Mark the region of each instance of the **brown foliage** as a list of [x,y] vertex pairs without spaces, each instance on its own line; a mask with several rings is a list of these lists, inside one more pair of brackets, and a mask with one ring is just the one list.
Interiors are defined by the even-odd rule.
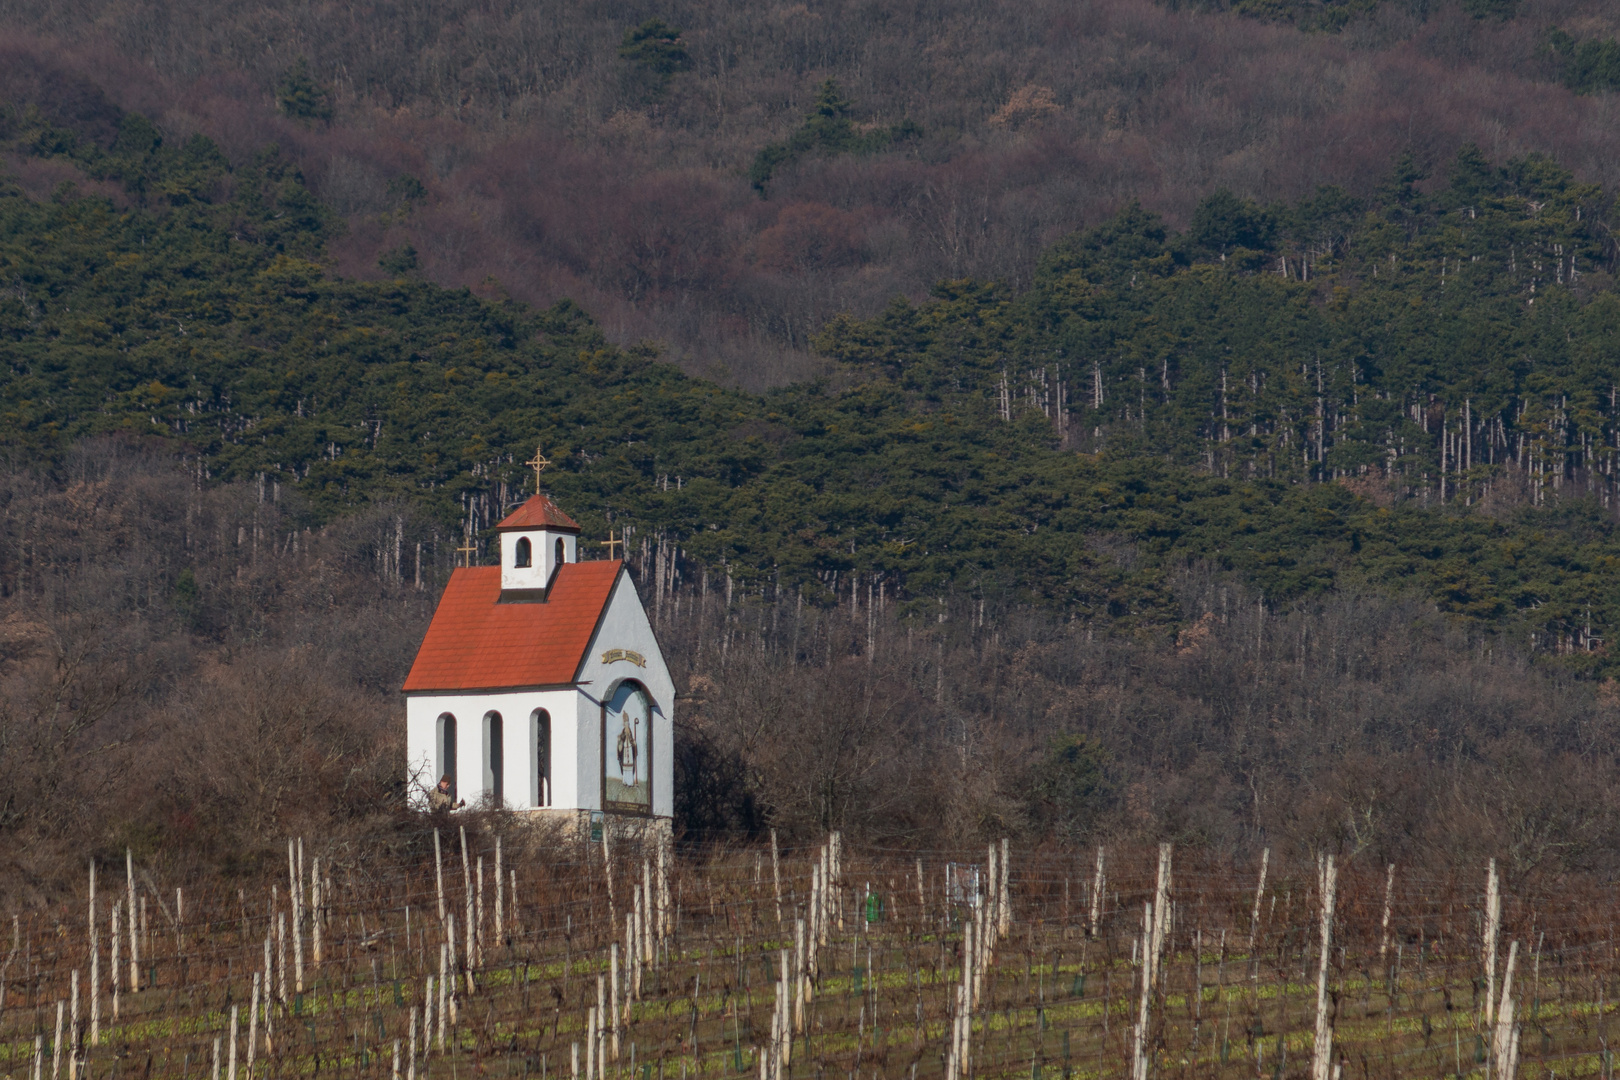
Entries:
[[181,842],[199,859],[251,860],[291,829],[370,829],[396,812],[402,781],[396,692],[429,608],[429,600],[392,561],[396,539],[423,537],[429,544],[428,580],[448,561],[448,549],[435,561],[432,534],[390,509],[342,521],[318,532],[298,527],[297,511],[272,487],[200,485],[188,466],[137,444],[105,439],[81,446],[57,471],[12,468],[0,476],[0,749],[9,781],[0,803],[0,863],[25,886],[50,889],[67,855],[89,849]]
[[[845,0],[819,7],[689,3],[670,11],[694,65],[652,101],[616,52],[625,20],[611,10],[556,3],[468,8],[436,1],[401,10],[298,6],[272,0],[232,8],[111,0],[66,5],[14,0],[0,8],[5,98],[31,102],[105,140],[115,105],[150,112],[172,137],[209,133],[238,162],[276,141],[352,225],[332,253],[342,273],[374,276],[379,253],[410,242],[429,278],[458,287],[497,278],[513,298],[541,304],[567,294],[597,313],[618,340],[660,339],[689,368],[758,386],[805,374],[806,333],[840,310],[871,314],[897,292],[918,297],[938,278],[971,275],[1023,282],[1043,245],[1135,197],[1179,223],[1217,185],[1260,200],[1297,198],[1328,182],[1366,193],[1409,147],[1433,171],[1465,140],[1497,159],[1546,150],[1587,179],[1613,185],[1620,148],[1603,99],[1575,97],[1554,82],[1538,40],[1549,22],[1597,33],[1612,20],[1593,0],[1553,0],[1521,18],[1480,20],[1449,4],[1420,19],[1389,3],[1336,37],[1134,0],[1075,6],[1046,0],[1009,12],[980,0],[871,8]],[[772,200],[849,216],[829,234],[757,200],[745,177],[755,151],[794,128],[828,75],[854,100],[863,125],[916,120],[926,137],[897,151],[865,157],[805,158],[773,181]],[[310,128],[276,114],[271,88],[300,55],[335,94],[337,122]],[[426,200],[403,205],[387,185],[403,173],[426,185]]]
[[1620,835],[1620,802],[1612,796],[1619,697],[1530,664],[1504,641],[1466,636],[1426,603],[1344,594],[1274,612],[1219,577],[1190,571],[1179,578],[1186,628],[1174,638],[1116,637],[1100,626],[1056,623],[1039,614],[954,608],[945,624],[901,625],[868,613],[749,603],[720,623],[715,614],[665,620],[670,655],[689,665],[704,688],[684,714],[709,742],[748,767],[753,798],[767,820],[797,837],[840,826],[861,837],[935,845],[1010,833],[1038,841],[1053,827],[1035,793],[1047,778],[1046,748],[1055,735],[1082,735],[1102,750],[1104,781],[1089,797],[1087,838],[1144,842],[1161,839],[1237,854],[1269,846],[1304,857],[1316,851],[1439,867],[1503,857],[1522,870],[1607,867]]
[[[630,559],[679,683],[677,813],[688,840],[727,840],[773,827],[792,843],[838,828],[864,843],[948,848],[1010,834],[1024,843],[1145,843],[1167,839],[1226,859],[1266,848],[1307,861],[1315,852],[1443,868],[1499,857],[1516,872],[1614,871],[1620,844],[1620,694],[1531,663],[1506,641],[1466,634],[1426,603],[1343,593],[1274,611],[1218,574],[1191,568],[1171,578],[1185,617],[1178,635],[1127,634],[1030,610],[957,603],[900,616],[836,581],[837,605],[703,587],[699,568],[676,563],[684,584],[656,597],[646,548]],[[275,859],[289,833],[388,845],[414,818],[404,807],[401,685],[455,547],[401,511],[379,507],[314,530],[301,526],[291,495],[253,484],[211,485],[157,448],[107,439],[83,445],[55,471],[13,468],[0,475],[0,751],[8,781],[0,801],[0,867],[20,892],[47,896],[76,874],[82,852],[182,850],[191,861],[239,869]],[[1080,772],[1066,773],[1054,745],[1081,746]],[[421,590],[412,552],[422,542]]]

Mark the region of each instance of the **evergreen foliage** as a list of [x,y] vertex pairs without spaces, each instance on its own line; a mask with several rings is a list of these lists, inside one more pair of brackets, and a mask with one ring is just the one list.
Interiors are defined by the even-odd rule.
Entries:
[[819,88],[814,106],[803,123],[786,141],[769,143],[757,153],[750,169],[750,179],[755,189],[764,197],[771,178],[784,167],[801,158],[812,155],[864,154],[879,151],[895,143],[920,136],[922,130],[908,120],[888,128],[859,129],[853,119],[853,106],[841,93],[835,81],[828,78]]
[[1553,28],[1548,31],[1547,38],[1548,49],[1558,62],[1560,79],[1571,90],[1579,94],[1593,94],[1608,91],[1620,90],[1620,42],[1612,38],[1578,40],[1561,29]]
[[619,49],[619,55],[636,67],[665,80],[691,68],[691,60],[680,40],[681,30],[669,27],[662,19],[654,18],[626,31]]
[[[135,208],[88,196],[34,202],[8,183],[0,197],[0,334],[8,365],[0,383],[0,438],[13,454],[51,457],[82,436],[117,431],[165,436],[215,477],[269,476],[300,496],[312,522],[366,502],[406,499],[452,528],[487,526],[527,491],[525,461],[538,443],[559,464],[546,483],[591,534],[626,525],[665,533],[697,560],[727,568],[745,590],[772,581],[817,601],[861,573],[920,613],[947,596],[1024,600],[1146,631],[1179,619],[1171,571],[1197,561],[1243,576],[1275,604],[1351,584],[1416,591],[1453,616],[1530,641],[1581,669],[1608,670],[1602,639],[1620,622],[1613,484],[1620,452],[1620,306],[1607,269],[1615,259],[1603,193],[1535,155],[1495,168],[1465,149],[1434,193],[1398,167],[1382,200],[1362,208],[1330,188],[1295,206],[1260,209],[1217,193],[1187,237],[1136,205],[1052,247],[1026,293],[982,281],[945,282],[920,306],[898,300],[874,320],[836,319],[817,340],[839,367],[834,378],[754,397],[685,377],[647,349],[620,350],[571,302],[540,312],[403,277],[382,283],[335,279],[320,266],[329,217],[274,152],[233,173],[204,139],[171,149],[137,117],[126,117],[109,149],[14,114],[6,119],[27,144],[127,186]],[[1264,269],[1212,255],[1215,240],[1267,242]]]
[[318,84],[310,73],[306,59],[300,58],[279,80],[276,90],[277,103],[284,114],[295,119],[326,122],[332,118],[333,112],[329,92]]
[[392,276],[402,277],[418,269],[418,254],[413,246],[406,244],[386,251],[378,260],[379,268]]

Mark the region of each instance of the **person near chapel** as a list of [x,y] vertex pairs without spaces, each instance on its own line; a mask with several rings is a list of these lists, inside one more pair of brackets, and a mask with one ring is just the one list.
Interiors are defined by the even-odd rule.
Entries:
[[431,811],[437,812],[460,808],[465,806],[465,800],[454,802],[450,776],[445,775],[440,778],[435,788],[429,793],[429,807]]

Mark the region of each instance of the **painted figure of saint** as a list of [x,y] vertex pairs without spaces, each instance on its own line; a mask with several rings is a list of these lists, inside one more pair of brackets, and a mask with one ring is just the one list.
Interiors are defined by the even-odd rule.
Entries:
[[648,773],[653,749],[650,740],[653,722],[650,703],[638,685],[628,682],[620,686],[608,701],[604,716],[603,795],[605,804],[621,809],[651,807],[651,789]]
[[632,715],[627,711],[623,716],[623,725],[616,744],[618,764],[622,783],[627,787],[634,787],[637,779],[637,763],[639,750],[636,733],[632,725]]

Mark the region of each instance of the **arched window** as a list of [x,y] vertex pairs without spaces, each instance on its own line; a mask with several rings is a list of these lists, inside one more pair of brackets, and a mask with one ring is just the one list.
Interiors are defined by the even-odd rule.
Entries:
[[515,549],[514,567],[525,568],[532,566],[532,547],[531,542],[526,536],[518,539]]
[[504,757],[502,716],[497,712],[492,711],[485,714],[483,721],[483,789],[497,807],[504,802]]
[[559,538],[555,544],[555,553],[554,566],[560,566],[566,562],[566,547],[563,539]]
[[435,768],[437,775],[435,779],[448,778],[450,785],[450,799],[455,802],[458,783],[456,759],[456,718],[451,714],[445,713],[438,716],[436,728],[436,753]]
[[548,807],[552,805],[551,772],[550,768],[551,750],[551,719],[547,710],[535,709],[530,716],[531,748],[533,764],[530,805],[537,807]]

